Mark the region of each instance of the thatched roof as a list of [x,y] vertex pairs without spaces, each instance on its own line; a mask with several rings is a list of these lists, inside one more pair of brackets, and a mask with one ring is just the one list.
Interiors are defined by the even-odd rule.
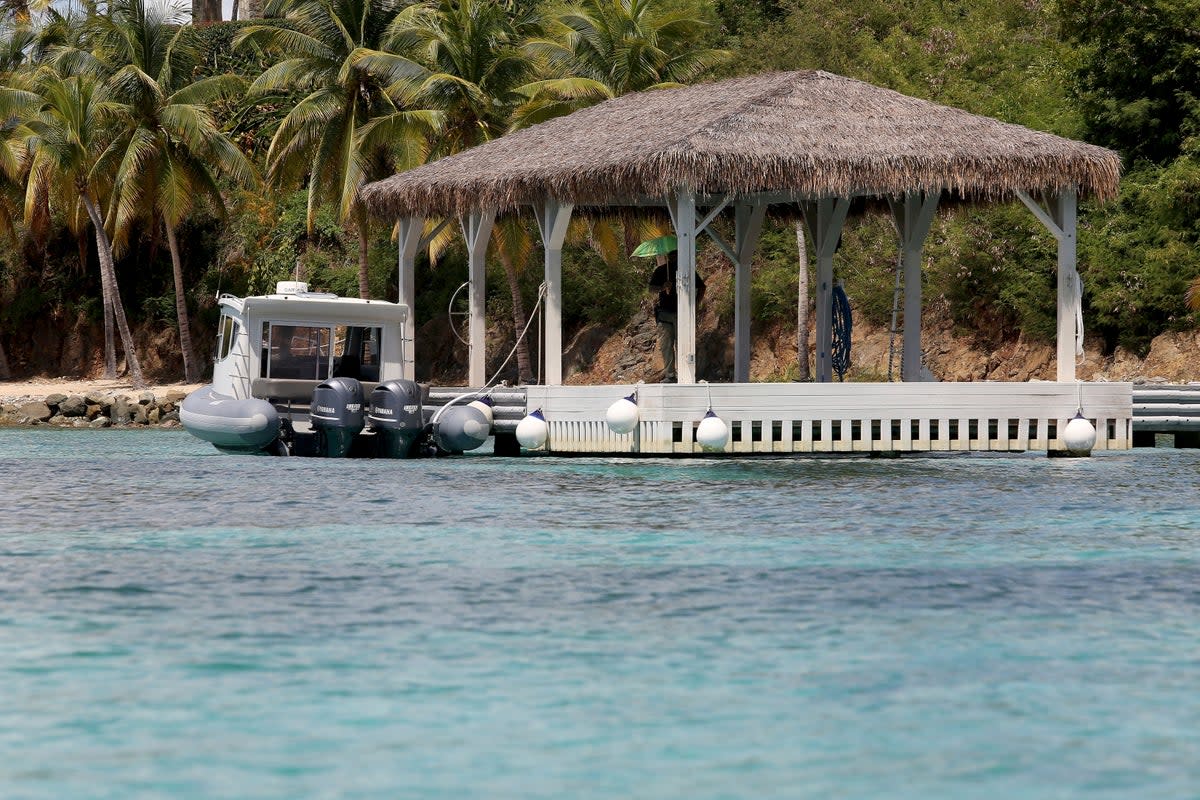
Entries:
[[583,206],[618,204],[638,197],[663,198],[681,184],[702,194],[792,192],[807,197],[891,195],[910,190],[939,190],[982,201],[1009,198],[1017,191],[1054,191],[1075,184],[1082,194],[1107,199],[1116,194],[1121,160],[1113,151],[965,112],[822,71],[766,74],[674,89],[630,94],[518,132],[364,187],[364,197],[370,210],[385,217],[458,213],[486,207],[504,211],[549,197]]

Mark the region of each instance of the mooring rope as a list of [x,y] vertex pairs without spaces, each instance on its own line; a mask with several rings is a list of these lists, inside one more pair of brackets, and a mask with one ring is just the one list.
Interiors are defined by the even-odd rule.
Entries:
[[485,395],[497,384],[500,376],[517,351],[520,343],[526,336],[546,295],[547,287],[544,282],[539,287],[538,296],[532,313],[529,314],[525,327],[517,338],[512,349],[489,381],[485,381],[485,385],[481,388],[464,393],[455,397],[438,409],[430,420],[430,424],[436,423],[447,408],[465,399]]

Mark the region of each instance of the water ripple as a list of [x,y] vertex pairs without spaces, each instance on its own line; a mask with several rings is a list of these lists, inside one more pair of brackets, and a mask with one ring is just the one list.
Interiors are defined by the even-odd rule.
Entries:
[[462,459],[419,462],[340,462],[219,457],[186,436],[164,432],[3,431],[0,435],[6,502],[0,506],[0,787],[11,797],[681,797],[1182,797],[1200,785],[1200,709],[1193,696],[1200,679],[1198,452],[1139,450],[1068,462],[1035,457],[792,460]]

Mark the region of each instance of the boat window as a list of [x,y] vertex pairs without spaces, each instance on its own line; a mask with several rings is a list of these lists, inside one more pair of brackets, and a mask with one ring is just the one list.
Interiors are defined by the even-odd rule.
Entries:
[[238,321],[234,317],[222,314],[219,327],[217,350],[217,361],[224,360],[230,353],[237,338],[239,327]]
[[364,381],[378,381],[380,374],[380,361],[382,329],[378,327],[338,326],[334,332],[334,352],[333,375],[349,377]]
[[265,323],[264,342],[263,377],[285,379],[323,380],[329,377],[332,358],[332,328],[323,326]]

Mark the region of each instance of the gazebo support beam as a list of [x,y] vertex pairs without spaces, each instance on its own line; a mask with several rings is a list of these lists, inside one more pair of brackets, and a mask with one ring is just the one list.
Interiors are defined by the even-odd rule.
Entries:
[[421,216],[400,218],[397,227],[399,249],[398,302],[408,307],[408,315],[404,321],[403,334],[402,377],[408,380],[415,380],[415,262],[417,253],[428,247],[433,238],[437,236],[448,223],[449,219],[444,219],[428,233],[423,233],[425,218]]
[[901,197],[891,198],[889,202],[895,221],[900,241],[904,291],[903,344],[901,367],[901,380],[906,381],[920,381],[922,377],[922,327],[921,323],[922,303],[922,250],[935,214],[940,194],[917,191],[908,191]]
[[684,186],[673,195],[669,208],[677,235],[677,265],[676,282],[677,304],[676,339],[676,374],[678,383],[696,383],[696,339],[695,332],[696,320],[695,285],[696,241],[697,227],[695,194]]
[[766,206],[742,200],[735,204],[735,239],[732,248],[712,226],[713,219],[731,202],[729,196],[724,196],[712,208],[702,221],[697,224],[697,237],[704,232],[731,261],[735,267],[735,349],[734,382],[749,382],[750,348],[750,298],[751,262],[760,237]]
[[546,288],[544,326],[544,345],[545,385],[562,385],[562,250],[574,205],[548,198],[540,208],[535,207],[535,214],[543,242],[545,255],[545,279]]
[[1049,212],[1025,192],[1017,192],[1018,197],[1054,236],[1057,241],[1057,316],[1056,377],[1059,382],[1072,382],[1076,380],[1075,367],[1079,344],[1076,337],[1081,335],[1081,314],[1082,302],[1080,282],[1076,266],[1077,256],[1077,191],[1075,187],[1066,187],[1055,196]]
[[749,383],[751,352],[751,262],[760,237],[766,206],[762,205],[752,205],[742,202],[735,206],[735,337],[734,382]]
[[817,259],[816,316],[816,382],[831,382],[833,373],[832,360],[832,297],[833,279],[832,260],[840,239],[841,231],[851,203],[851,198],[824,198],[802,204],[805,220],[809,229]]
[[403,324],[402,378],[415,381],[415,316],[414,312],[415,292],[415,260],[421,245],[424,217],[417,216],[399,219],[398,226],[399,260],[398,271],[398,302],[408,306],[408,314]]
[[487,380],[486,372],[485,265],[486,253],[495,217],[495,210],[472,211],[464,220],[460,220],[469,255],[469,345],[468,384],[472,387],[483,387]]

